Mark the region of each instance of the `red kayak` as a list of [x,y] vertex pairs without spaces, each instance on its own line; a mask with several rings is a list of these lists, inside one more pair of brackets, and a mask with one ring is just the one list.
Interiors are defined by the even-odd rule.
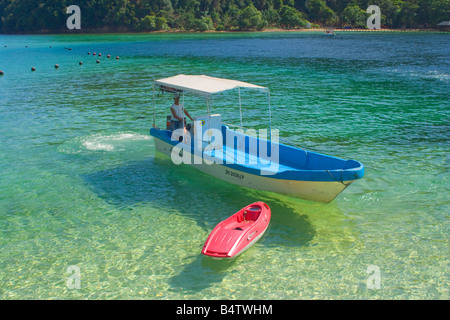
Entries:
[[232,258],[237,256],[242,253],[256,242],[265,232],[269,224],[271,216],[271,211],[268,205],[262,202],[258,201],[247,206],[220,223],[214,228],[205,243],[202,250],[202,254],[216,258]]

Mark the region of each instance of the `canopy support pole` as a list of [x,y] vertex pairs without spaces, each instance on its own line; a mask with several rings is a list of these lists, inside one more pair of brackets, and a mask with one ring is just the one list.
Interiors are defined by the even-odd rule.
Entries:
[[272,131],[271,124],[271,107],[270,96],[270,92],[271,91],[267,90],[268,101],[269,109],[269,141],[271,141],[271,135]]
[[239,101],[240,117],[240,125],[241,129],[243,129],[243,125],[242,112],[241,97],[240,90],[240,86],[238,89]]
[[184,91],[182,91],[182,117],[184,118],[185,117],[184,110]]
[[211,96],[210,101],[210,112],[211,112],[213,105],[213,96]]
[[154,81],[153,88],[153,128],[156,128],[156,121],[155,104],[155,83]]
[[[185,115],[184,98],[184,91],[182,91],[182,118],[183,132],[184,134],[183,139],[183,143],[187,144],[191,142],[189,140],[188,142],[188,137],[187,126],[186,128],[187,123],[186,123],[185,122]],[[186,121],[187,122],[187,119]]]
[[210,97],[207,97],[206,100],[207,110],[207,114],[209,117],[211,112],[210,107]]

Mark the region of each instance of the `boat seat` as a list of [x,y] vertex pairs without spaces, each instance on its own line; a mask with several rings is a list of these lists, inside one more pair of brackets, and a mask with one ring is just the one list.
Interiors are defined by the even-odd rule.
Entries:
[[249,208],[249,209],[244,211],[243,218],[244,216],[244,221],[256,221],[259,216],[261,212],[261,210],[256,208]]

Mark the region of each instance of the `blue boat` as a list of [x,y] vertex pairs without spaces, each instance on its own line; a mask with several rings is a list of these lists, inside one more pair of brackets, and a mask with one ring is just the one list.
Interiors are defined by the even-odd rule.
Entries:
[[334,37],[337,35],[334,33],[334,29],[332,28],[327,28],[323,34],[322,32],[322,36],[329,37]]
[[[208,174],[228,182],[245,187],[284,194],[304,199],[328,203],[353,182],[364,176],[364,166],[356,160],[348,160],[304,150],[297,147],[279,143],[277,131],[271,128],[270,94],[267,88],[244,82],[201,75],[178,75],[172,77],[156,80],[153,87],[155,96],[156,91],[176,93],[183,97],[187,93],[195,94],[206,98],[207,115],[196,117],[191,127],[185,126],[172,131],[168,122],[166,129],[160,129],[156,126],[155,103],[153,125],[149,133],[154,137],[156,151],[171,157],[174,164],[188,164]],[[243,130],[241,113],[241,127],[235,131],[221,122],[221,114],[211,114],[212,96],[228,90],[237,90],[239,94],[239,108],[241,112],[241,89],[258,90],[266,94],[269,104],[269,130]]]

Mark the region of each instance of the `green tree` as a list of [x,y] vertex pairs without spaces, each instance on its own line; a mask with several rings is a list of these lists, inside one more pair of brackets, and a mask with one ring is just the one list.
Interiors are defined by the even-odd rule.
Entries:
[[223,19],[223,23],[226,30],[237,30],[238,28],[238,24],[239,8],[233,3],[229,4],[227,4],[228,7],[224,14]]
[[156,17],[155,26],[156,24],[156,30],[165,30],[169,29],[166,18],[164,17]]
[[419,6],[417,4],[408,2],[404,2],[401,7],[400,11],[395,22],[398,27],[407,27],[407,28],[416,26],[417,16],[419,10]]
[[280,21],[280,16],[277,10],[276,10],[272,7],[270,7],[265,10],[262,11],[262,18],[268,26],[270,26],[274,27],[279,25]]
[[344,24],[359,28],[364,28],[366,25],[367,18],[368,16],[365,10],[363,10],[357,5],[348,5],[344,10],[341,16],[341,20]]
[[238,23],[239,29],[244,30],[256,29],[260,29],[261,27],[262,20],[262,16],[261,12],[256,9],[253,4],[250,4],[250,5],[246,7],[238,12],[238,17],[237,21]]
[[382,25],[386,25],[390,27],[391,27],[395,26],[395,22],[400,11],[400,2],[398,1],[389,0],[385,0],[379,5],[381,10],[382,18]]
[[141,18],[140,23],[140,30],[145,31],[151,31],[156,30],[156,16],[154,15],[147,15],[143,18]]
[[195,29],[199,31],[203,31],[212,30],[214,27],[211,17],[207,16],[205,16],[200,19],[196,19],[195,22]]
[[311,20],[318,22],[329,23],[333,23],[337,20],[335,16],[335,13],[327,6],[325,1],[321,0],[308,0],[305,5],[308,11],[310,19]]
[[301,13],[296,9],[292,7],[285,5],[280,8],[280,22],[281,26],[288,29],[300,27],[305,27],[307,22],[303,17]]
[[158,16],[163,17],[166,19],[166,24],[168,21],[173,22],[174,16],[174,10],[172,6],[172,4],[170,0],[160,0],[160,8],[158,14]]
[[450,0],[423,0],[418,2],[419,8],[417,14],[417,23],[424,25],[435,26],[439,23],[443,21],[450,21]]

